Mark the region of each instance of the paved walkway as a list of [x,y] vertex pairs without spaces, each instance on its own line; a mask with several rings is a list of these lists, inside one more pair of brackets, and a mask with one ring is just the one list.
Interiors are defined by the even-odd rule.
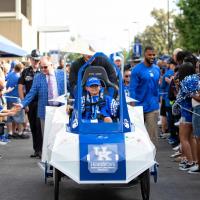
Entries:
[[[32,152],[32,142],[30,138],[26,140],[13,140],[8,144],[4,146],[0,145],[0,154],[3,156],[0,159],[0,200],[49,200],[53,199],[53,187],[51,183],[45,185],[41,169],[37,166],[38,159],[32,159],[28,157]],[[169,157],[173,152],[165,140],[160,139],[158,148],[157,159],[160,164],[159,171],[159,176],[158,183],[155,184],[152,177],[151,180],[151,200],[192,200],[200,198],[200,175],[191,175],[178,170],[178,164],[174,162]],[[137,200],[141,199],[139,184],[132,188],[126,189],[109,190],[103,189],[97,189],[96,186],[92,186],[86,187],[75,184],[70,180],[66,180],[61,185],[60,200],[64,199],[75,200],[96,200],[100,199],[119,200]]]

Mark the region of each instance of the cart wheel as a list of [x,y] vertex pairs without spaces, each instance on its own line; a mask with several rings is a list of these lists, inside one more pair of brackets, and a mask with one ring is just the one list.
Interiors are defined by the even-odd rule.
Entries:
[[149,200],[150,194],[150,174],[149,169],[147,170],[140,175],[140,180],[141,192],[143,200]]
[[45,163],[45,170],[44,174],[45,178],[44,176],[45,180],[45,184],[47,184],[47,180],[48,176],[47,174],[47,170],[48,166],[46,161]]
[[54,168],[54,200],[59,200],[59,183],[61,179],[61,173],[58,169]]
[[155,183],[157,183],[158,175],[158,166],[160,166],[156,163],[150,168],[151,170],[150,169],[151,172],[150,173],[153,177]]
[[154,178],[154,182],[157,183],[158,173],[157,164],[155,164],[154,167],[154,172],[153,176]]

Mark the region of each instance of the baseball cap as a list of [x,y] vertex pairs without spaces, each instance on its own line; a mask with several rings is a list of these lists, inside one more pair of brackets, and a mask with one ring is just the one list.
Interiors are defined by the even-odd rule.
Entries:
[[40,52],[39,50],[35,49],[33,50],[32,51],[30,57],[35,60],[40,60],[41,57]]
[[121,61],[123,59],[119,56],[115,56],[114,59],[114,61],[118,61],[117,60]]
[[89,87],[93,85],[97,85],[100,86],[101,84],[100,80],[96,77],[91,77],[87,79],[86,86]]

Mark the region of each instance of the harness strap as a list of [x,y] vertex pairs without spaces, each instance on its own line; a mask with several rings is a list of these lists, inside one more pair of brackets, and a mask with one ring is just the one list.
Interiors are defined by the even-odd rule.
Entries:
[[[104,90],[100,91],[98,98],[98,101],[94,102],[93,101],[91,96],[87,93],[87,95],[85,103],[85,108],[86,118],[88,118],[92,117],[92,119],[102,119],[102,117],[101,113],[98,113],[98,111],[102,111],[101,110],[104,105],[105,107],[106,101],[104,97],[104,93],[103,91]],[[92,114],[91,115],[91,116],[88,115]]]

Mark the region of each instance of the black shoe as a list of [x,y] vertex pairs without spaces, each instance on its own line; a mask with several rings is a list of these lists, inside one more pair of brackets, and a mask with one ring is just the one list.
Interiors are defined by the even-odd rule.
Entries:
[[18,135],[19,139],[29,139],[31,137],[28,135],[23,133],[20,135]]
[[41,159],[41,152],[34,152],[34,154],[31,154],[30,157],[33,158],[37,158]]
[[16,133],[11,134],[13,135],[9,134],[8,135],[8,139],[19,139],[19,135]]

